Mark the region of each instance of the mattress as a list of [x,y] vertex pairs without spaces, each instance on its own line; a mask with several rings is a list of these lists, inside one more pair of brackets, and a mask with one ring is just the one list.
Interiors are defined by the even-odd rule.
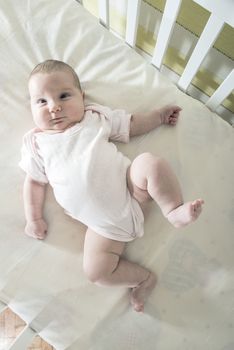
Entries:
[[[75,1],[71,0],[6,1],[0,0],[0,21],[1,139],[1,172],[0,287],[0,301],[10,307],[38,334],[57,349],[124,350],[156,350],[183,349],[230,350],[234,348],[234,190],[234,129],[200,102],[183,93],[136,52],[101,26],[96,19]],[[183,109],[177,127],[163,126],[142,136],[132,138],[129,144],[118,144],[118,148],[131,159],[146,151],[165,157],[170,163],[178,177],[182,187],[185,200],[202,197],[205,201],[204,211],[198,221],[182,229],[175,229],[165,220],[156,204],[150,204],[145,222],[145,233],[143,237],[128,244],[124,256],[153,270],[157,274],[158,282],[146,304],[144,313],[136,313],[129,304],[129,292],[124,288],[99,287],[88,281],[82,270],[83,247],[85,227],[65,214],[56,202],[50,187],[47,193],[45,215],[49,225],[48,237],[43,241],[34,240],[23,234],[25,224],[22,193],[24,174],[18,165],[23,134],[33,126],[30,110],[27,83],[29,73],[37,63],[48,58],[63,60],[74,67],[80,78],[88,103],[93,102],[116,108],[122,108],[131,113],[147,110],[167,104],[178,104]]]

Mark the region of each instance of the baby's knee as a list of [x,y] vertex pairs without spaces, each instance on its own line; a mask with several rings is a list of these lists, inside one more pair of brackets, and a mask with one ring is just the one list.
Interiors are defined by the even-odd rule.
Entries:
[[120,257],[116,256],[111,259],[107,256],[101,254],[99,255],[101,256],[88,258],[88,257],[84,258],[83,265],[83,269],[86,276],[90,282],[101,285],[105,280],[109,279],[110,276],[116,268],[119,258]]
[[83,264],[83,269],[85,274],[89,281],[93,283],[97,283],[103,276],[103,273],[98,265],[91,262],[84,261]]
[[149,152],[145,152],[138,156],[141,164],[142,169],[146,169],[151,172],[158,172],[163,171],[166,166],[167,166],[167,162],[163,157],[154,155],[153,154]]
[[92,269],[85,267],[84,268],[84,272],[87,279],[91,282],[95,284],[97,284],[101,277],[101,275],[94,270],[96,269]]
[[157,156],[149,152],[144,152],[137,156],[135,160],[136,160],[139,165],[159,165],[165,161],[163,157],[159,156]]

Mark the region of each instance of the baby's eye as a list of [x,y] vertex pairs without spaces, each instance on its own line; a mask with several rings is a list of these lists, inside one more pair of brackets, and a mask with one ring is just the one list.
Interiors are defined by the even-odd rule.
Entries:
[[62,93],[60,96],[61,99],[64,99],[71,96],[70,95],[69,93]]
[[46,103],[46,100],[42,98],[41,98],[37,100],[37,104],[41,105]]

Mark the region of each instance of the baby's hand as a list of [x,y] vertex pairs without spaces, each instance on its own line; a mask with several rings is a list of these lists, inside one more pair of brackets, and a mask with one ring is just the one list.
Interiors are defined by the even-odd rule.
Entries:
[[37,239],[41,239],[41,240],[45,238],[47,233],[47,223],[43,220],[45,219],[38,219],[33,221],[27,222],[25,229],[25,233],[29,236]]
[[166,106],[160,109],[160,113],[161,123],[163,124],[176,125],[180,112],[182,109],[178,106]]

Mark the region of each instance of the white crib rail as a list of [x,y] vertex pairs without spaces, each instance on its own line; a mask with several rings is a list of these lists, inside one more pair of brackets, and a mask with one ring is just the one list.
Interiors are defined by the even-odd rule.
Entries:
[[[196,2],[207,10],[211,12],[210,17],[184,70],[180,78],[177,83],[179,88],[186,92],[194,77],[198,71],[205,57],[219,35],[225,23],[234,26],[234,0],[193,0]],[[181,5],[182,0],[167,0],[165,6],[161,23],[159,30],[155,47],[151,63],[159,69],[161,68],[162,64]],[[141,0],[128,0],[127,5],[127,19],[125,39],[126,43],[132,47],[135,47],[137,32],[141,4]],[[229,75],[206,103],[209,108],[215,110],[219,105],[232,91],[234,83],[234,75],[232,71]],[[98,0],[99,10],[99,20],[104,26],[109,27],[109,0]]]
[[99,13],[99,17],[100,23],[104,25],[104,26],[108,28],[109,26],[109,1],[107,0],[100,0],[98,1]]
[[[226,0],[222,1],[222,4],[217,0],[211,2],[207,0],[193,0],[211,12],[210,17],[190,58],[178,82],[178,87],[182,90],[186,92],[192,80],[196,74],[204,59],[220,33],[225,23],[234,26],[234,2],[231,0]],[[181,0],[167,0],[166,3],[160,27],[152,61],[155,66],[160,69],[162,64],[163,59],[170,40],[171,35],[181,4]],[[229,75],[207,102],[206,105],[214,111],[219,105],[232,91],[234,87],[234,76],[232,72]]]
[[207,107],[208,107],[212,110],[215,111],[216,109],[222,102],[232,91],[234,88],[234,69],[233,69],[223,82],[210,98],[208,100],[206,103]]
[[152,64],[156,66],[159,70],[161,68],[164,56],[166,52],[176,20],[180,8],[181,2],[183,0],[168,0],[166,3],[160,27],[152,60]]
[[134,47],[136,42],[136,39],[138,24],[139,17],[141,4],[141,0],[137,0],[133,1],[128,1],[127,14],[127,19],[126,30],[125,41],[132,47]]
[[183,91],[187,90],[189,85],[196,74],[205,57],[217,38],[222,29],[225,23],[216,16],[212,14],[209,19],[191,56],[179,81],[178,85]]

